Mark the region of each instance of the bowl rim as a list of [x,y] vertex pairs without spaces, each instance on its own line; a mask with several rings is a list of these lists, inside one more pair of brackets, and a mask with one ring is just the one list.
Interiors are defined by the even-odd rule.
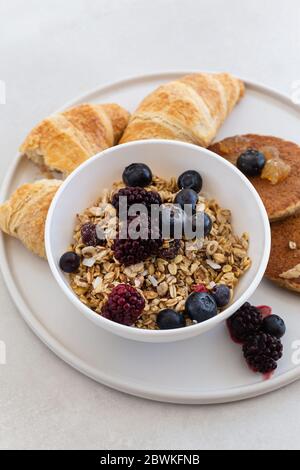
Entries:
[[[243,173],[236,167],[225,159],[221,159],[218,155],[207,149],[194,144],[181,141],[162,139],[147,139],[134,141],[114,146],[104,150],[89,158],[73,171],[63,182],[56,193],[52,201],[47,215],[45,227],[45,246],[47,259],[53,276],[62,290],[75,307],[85,314],[89,320],[93,321],[97,326],[102,327],[120,336],[143,341],[149,341],[157,339],[157,341],[162,342],[164,337],[166,341],[185,339],[189,336],[195,336],[211,329],[215,326],[225,321],[242,305],[248,300],[255,291],[263,278],[269,259],[271,248],[271,232],[270,225],[266,209],[256,189]],[[264,237],[264,248],[259,267],[252,282],[246,289],[244,293],[224,310],[214,317],[204,322],[192,325],[188,327],[168,330],[149,330],[130,327],[112,321],[101,316],[82,303],[69,286],[67,286],[63,279],[63,275],[57,267],[52,251],[51,236],[51,230],[54,214],[59,202],[70,182],[74,179],[87,167],[91,165],[97,160],[121,148],[132,147],[143,145],[155,145],[171,145],[197,149],[197,151],[210,155],[211,158],[216,159],[229,168],[232,172],[237,174],[250,191],[256,203],[263,223]]]

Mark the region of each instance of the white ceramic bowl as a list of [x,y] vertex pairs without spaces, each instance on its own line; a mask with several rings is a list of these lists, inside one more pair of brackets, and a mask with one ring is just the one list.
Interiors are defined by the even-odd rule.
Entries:
[[[129,339],[150,342],[168,342],[186,339],[204,333],[228,318],[251,296],[259,284],[264,274],[270,254],[270,228],[266,211],[260,198],[252,185],[242,173],[224,159],[207,150],[194,145],[175,141],[157,140],[148,140],[129,143],[108,149],[88,160],[73,172],[62,185],[55,197],[50,208],[46,225],[46,251],[50,267],[57,282],[70,301],[90,320],[96,325],[113,333]],[[212,197],[217,199],[221,206],[232,210],[234,231],[239,235],[246,231],[250,234],[250,243],[249,254],[252,260],[252,267],[241,279],[236,288],[233,303],[217,316],[205,322],[180,329],[155,331],[143,330],[118,324],[102,317],[94,312],[82,303],[69,287],[68,278],[59,268],[59,259],[71,242],[76,215],[94,203],[99,197],[104,188],[109,188],[114,181],[119,180],[125,167],[134,162],[142,162],[148,164],[154,173],[163,177],[179,176],[183,171],[190,169],[198,170],[201,174],[204,182],[203,191]]]

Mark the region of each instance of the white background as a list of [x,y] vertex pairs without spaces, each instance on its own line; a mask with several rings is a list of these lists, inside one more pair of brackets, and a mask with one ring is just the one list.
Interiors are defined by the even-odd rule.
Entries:
[[[99,0],[0,0],[0,79],[6,82],[6,105],[0,104],[0,176],[2,180],[20,142],[36,122],[77,95],[97,86],[132,75],[182,69],[216,70],[229,71],[290,93],[292,81],[300,79],[300,1],[294,0]],[[18,448],[58,448],[145,449],[168,448],[233,449],[237,448],[268,449],[300,448],[300,382],[265,397],[236,404],[213,406],[179,406],[148,402],[110,390],[77,373],[51,353],[31,332],[20,317],[1,280],[0,291],[0,339],[7,344],[7,366],[0,366],[0,447],[5,449]]]

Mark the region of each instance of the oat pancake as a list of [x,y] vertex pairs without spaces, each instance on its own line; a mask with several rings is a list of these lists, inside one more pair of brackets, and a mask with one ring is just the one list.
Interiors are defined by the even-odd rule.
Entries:
[[281,286],[300,293],[300,215],[292,216],[282,221],[276,222],[271,224],[272,238],[271,256],[269,262],[266,273],[266,277],[267,277]]
[[249,178],[262,198],[268,213],[271,222],[281,220],[300,211],[300,147],[294,143],[270,136],[264,136],[248,134],[249,135],[231,137],[210,146],[209,149],[214,152],[225,158],[232,163],[236,164],[237,158],[249,148],[251,148],[264,152],[274,149],[280,157],[280,159],[291,167],[291,171],[286,179],[276,184],[272,184],[268,181],[258,176]]

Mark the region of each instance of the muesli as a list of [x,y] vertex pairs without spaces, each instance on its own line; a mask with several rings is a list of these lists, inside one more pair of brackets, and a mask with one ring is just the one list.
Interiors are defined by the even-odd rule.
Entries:
[[[246,232],[239,236],[234,233],[231,221],[231,212],[217,201],[201,193],[202,179],[198,172],[188,171],[178,178],[165,179],[154,175],[145,164],[133,164],[126,168],[123,174],[123,181],[114,183],[111,189],[103,191],[98,201],[78,216],[74,232],[74,241],[60,261],[61,270],[69,273],[71,288],[84,304],[100,315],[128,326],[147,329],[166,329],[177,328],[208,320],[217,314],[229,304],[239,279],[252,265],[248,254],[249,236]],[[140,213],[129,215],[134,204],[142,204],[148,209],[159,209],[152,218]],[[121,218],[121,198],[126,200],[126,224],[125,233]],[[139,234],[136,240],[130,232],[131,224]],[[188,222],[194,231],[186,237]],[[149,222],[146,229],[142,230],[143,220]],[[164,229],[168,224],[167,237]]]

